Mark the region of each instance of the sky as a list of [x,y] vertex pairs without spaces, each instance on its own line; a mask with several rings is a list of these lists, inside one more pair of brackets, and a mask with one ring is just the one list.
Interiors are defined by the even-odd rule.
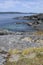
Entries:
[[28,12],[39,13],[43,13],[43,0],[0,0],[0,12],[25,12],[30,13]]

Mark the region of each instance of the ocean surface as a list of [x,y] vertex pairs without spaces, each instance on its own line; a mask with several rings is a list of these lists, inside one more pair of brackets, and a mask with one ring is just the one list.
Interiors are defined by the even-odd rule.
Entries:
[[12,19],[14,18],[22,16],[30,16],[34,14],[0,14],[0,29],[4,29],[12,31],[33,31],[34,29],[30,26],[29,26],[26,24],[21,23],[23,24],[16,24],[16,22],[31,22],[31,20],[22,20]]

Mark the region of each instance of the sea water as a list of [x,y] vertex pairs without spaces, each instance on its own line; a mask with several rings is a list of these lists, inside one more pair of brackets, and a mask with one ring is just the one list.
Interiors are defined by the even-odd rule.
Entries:
[[20,24],[16,24],[16,22],[31,22],[33,20],[22,20],[24,19],[21,20],[17,19],[19,20],[15,19],[12,18],[14,18],[22,16],[30,16],[34,14],[0,14],[0,29],[4,29],[12,31],[20,31],[18,32],[23,31],[32,31],[34,29],[32,27],[27,25],[28,24],[22,24],[24,23]]

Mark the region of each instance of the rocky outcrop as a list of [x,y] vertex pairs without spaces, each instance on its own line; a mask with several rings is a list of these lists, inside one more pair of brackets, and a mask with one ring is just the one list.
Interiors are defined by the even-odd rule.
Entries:
[[27,19],[38,20],[43,20],[43,14],[39,14],[35,15],[29,16],[24,16],[23,19]]
[[43,20],[43,14],[37,14],[35,15],[29,16],[17,17],[12,19],[21,19],[30,20],[28,19],[33,20]]
[[8,34],[12,35],[10,34],[16,34],[14,32],[4,29],[0,29],[0,35],[10,35]]
[[14,19],[21,19],[28,20],[32,20],[32,22],[23,22],[21,23],[19,22],[15,24],[19,24],[28,24],[26,25],[31,26],[36,30],[43,30],[43,14],[37,14],[35,15],[29,16],[17,17]]

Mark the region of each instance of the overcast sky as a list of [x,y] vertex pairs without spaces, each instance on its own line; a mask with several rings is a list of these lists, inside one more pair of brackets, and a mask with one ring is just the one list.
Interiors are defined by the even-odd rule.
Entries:
[[37,12],[40,13],[38,12],[42,13],[43,11],[43,0],[0,0],[0,9],[1,13],[3,11],[8,11],[21,12]]

